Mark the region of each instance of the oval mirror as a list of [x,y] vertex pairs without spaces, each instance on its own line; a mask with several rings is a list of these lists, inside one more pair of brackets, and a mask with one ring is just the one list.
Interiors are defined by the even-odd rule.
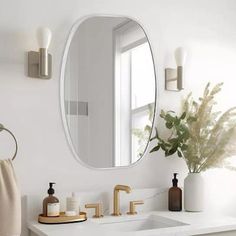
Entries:
[[84,163],[88,166],[96,168],[107,168],[125,166],[131,165],[141,159],[147,148],[149,141],[154,119],[156,98],[156,84],[154,64],[151,49],[147,36],[143,29],[137,22],[125,17],[109,17],[98,16],[89,18],[75,24],[68,39],[63,59],[61,78],[61,100],[62,114],[68,141],[76,158]]

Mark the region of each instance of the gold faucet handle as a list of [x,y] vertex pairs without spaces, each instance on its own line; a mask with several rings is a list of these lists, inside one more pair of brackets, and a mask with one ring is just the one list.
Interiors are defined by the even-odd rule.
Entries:
[[94,203],[96,204],[87,204],[86,203],[85,208],[94,208],[95,210],[95,216],[94,214],[93,218],[99,218],[103,217],[102,212],[102,204],[98,203]]
[[126,214],[130,215],[134,215],[138,213],[135,211],[135,207],[136,205],[140,205],[144,204],[144,201],[143,200],[140,200],[136,201],[130,201],[130,209],[128,213]]

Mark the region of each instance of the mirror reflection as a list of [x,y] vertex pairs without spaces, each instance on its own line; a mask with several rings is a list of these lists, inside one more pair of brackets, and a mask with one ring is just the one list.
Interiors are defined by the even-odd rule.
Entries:
[[78,158],[83,162],[90,166],[97,168],[105,168],[123,166],[128,166],[138,161],[143,155],[147,147],[153,123],[155,107],[155,73],[151,49],[145,33],[139,24],[130,19],[122,17],[91,17],[80,24],[73,36],[70,46],[67,58],[64,82],[64,90],[65,114],[71,141]]

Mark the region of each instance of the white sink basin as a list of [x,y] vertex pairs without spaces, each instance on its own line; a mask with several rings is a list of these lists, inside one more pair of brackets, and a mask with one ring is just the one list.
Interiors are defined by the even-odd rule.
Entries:
[[129,218],[125,219],[125,218],[112,221],[104,222],[100,223],[100,227],[107,230],[125,232],[139,231],[155,229],[173,227],[187,225],[187,224],[156,215],[146,215],[148,216],[139,217],[141,216],[137,217],[133,216],[133,218]]

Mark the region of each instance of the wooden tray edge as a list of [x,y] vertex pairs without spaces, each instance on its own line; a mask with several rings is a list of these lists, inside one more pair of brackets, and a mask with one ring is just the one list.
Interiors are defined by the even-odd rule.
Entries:
[[87,220],[87,217],[85,212],[80,212],[80,215],[76,216],[78,217],[74,216],[70,217],[71,216],[66,217],[64,212],[61,212],[59,217],[44,217],[41,213],[38,217],[38,222],[42,224],[63,224],[76,223],[83,222]]

